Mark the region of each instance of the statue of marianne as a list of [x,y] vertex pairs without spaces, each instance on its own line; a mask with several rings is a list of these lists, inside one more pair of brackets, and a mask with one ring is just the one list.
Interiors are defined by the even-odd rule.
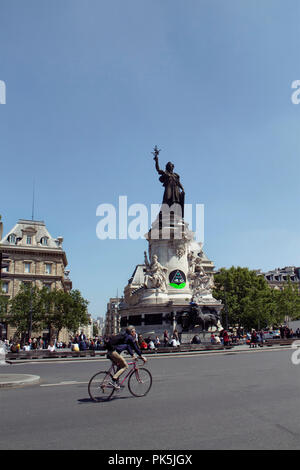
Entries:
[[175,203],[180,205],[182,209],[182,215],[184,210],[184,204],[185,194],[183,186],[180,182],[180,178],[178,174],[173,172],[174,166],[172,162],[167,162],[165,172],[159,168],[158,156],[160,151],[155,147],[153,152],[155,163],[155,167],[157,171],[160,176],[159,181],[162,182],[165,189],[163,197],[163,204],[168,204],[166,205],[171,206]]

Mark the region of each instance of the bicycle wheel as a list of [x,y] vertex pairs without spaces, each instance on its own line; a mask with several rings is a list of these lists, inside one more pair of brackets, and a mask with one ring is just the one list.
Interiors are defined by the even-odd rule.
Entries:
[[92,400],[96,402],[105,401],[109,400],[112,396],[115,390],[112,385],[109,385],[112,379],[112,375],[108,372],[99,372],[93,376],[90,380],[88,386],[88,392]]
[[152,376],[148,369],[143,368],[139,368],[133,371],[129,377],[128,384],[129,391],[136,397],[143,397],[148,393],[151,388],[152,384]]

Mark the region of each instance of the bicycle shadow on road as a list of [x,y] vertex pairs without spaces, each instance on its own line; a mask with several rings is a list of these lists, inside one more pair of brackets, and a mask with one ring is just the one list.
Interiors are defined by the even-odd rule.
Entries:
[[100,404],[98,403],[110,403],[117,400],[121,400],[134,399],[135,397],[129,395],[127,396],[115,396],[108,400],[106,399],[100,399],[99,401],[95,401],[90,398],[84,398],[76,400],[81,404],[88,403]]

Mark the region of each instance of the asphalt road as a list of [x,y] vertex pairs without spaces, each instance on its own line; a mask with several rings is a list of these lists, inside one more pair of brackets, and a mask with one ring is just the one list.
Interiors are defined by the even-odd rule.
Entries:
[[292,349],[277,351],[266,349],[246,351],[236,354],[229,353],[165,358],[161,356],[149,359],[148,366],[153,375],[154,381],[150,392],[145,398],[133,398],[127,388],[111,402],[95,403],[90,400],[87,390],[88,379],[99,369],[105,369],[109,362],[101,360],[82,360],[78,362],[30,363],[0,368],[0,372],[40,375],[41,384],[14,389],[0,389],[0,449],[95,449],[120,450],[237,449],[300,449],[300,365],[293,365],[291,361]]

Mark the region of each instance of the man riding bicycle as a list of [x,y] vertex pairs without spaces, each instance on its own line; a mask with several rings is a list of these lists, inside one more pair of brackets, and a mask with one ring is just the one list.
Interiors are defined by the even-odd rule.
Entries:
[[121,354],[123,351],[127,351],[134,359],[136,357],[134,351],[144,362],[147,362],[147,358],[143,357],[139,348],[136,341],[136,329],[132,326],[126,327],[126,332],[122,340],[121,344],[113,345],[108,343],[107,348],[108,351],[107,356],[117,367],[117,371],[112,378],[112,382],[110,384],[116,389],[120,389],[120,385],[118,383],[119,378],[125,371],[129,366],[124,358]]

